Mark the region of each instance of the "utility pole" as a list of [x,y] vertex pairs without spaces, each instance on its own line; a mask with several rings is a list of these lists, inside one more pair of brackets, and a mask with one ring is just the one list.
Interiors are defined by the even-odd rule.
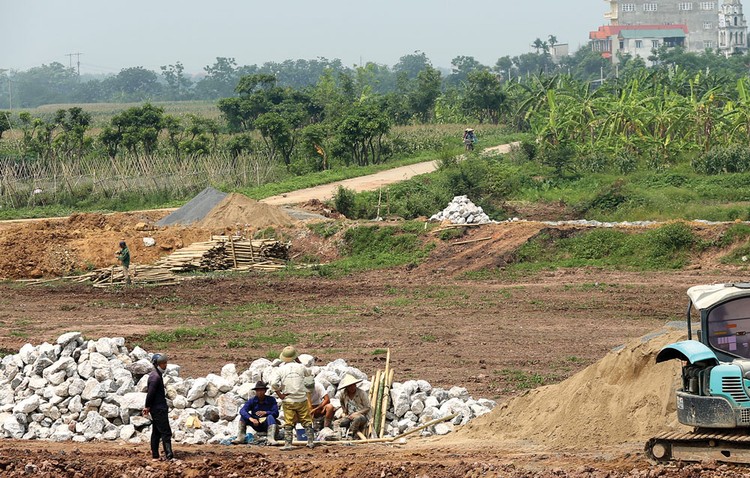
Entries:
[[80,56],[83,53],[77,52],[76,53],[72,53],[64,55],[69,57],[69,67],[72,68],[72,57],[76,55],[77,61],[77,73],[80,78]]

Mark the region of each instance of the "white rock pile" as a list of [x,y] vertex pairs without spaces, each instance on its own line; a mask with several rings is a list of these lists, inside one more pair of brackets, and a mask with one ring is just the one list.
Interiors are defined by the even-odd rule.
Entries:
[[484,212],[482,208],[476,205],[465,196],[455,196],[445,209],[431,217],[430,221],[449,221],[453,224],[482,224],[491,222],[490,218]]
[[[20,439],[43,439],[57,441],[123,440],[132,443],[149,442],[151,421],[140,414],[145,402],[148,375],[151,371],[150,354],[139,347],[127,350],[124,338],[104,338],[86,341],[79,331],[60,335],[55,344],[24,345],[17,354],[5,356],[0,363],[0,437]],[[196,379],[179,377],[180,366],[170,363],[164,375],[174,440],[186,444],[212,444],[224,442],[236,434],[239,409],[252,394],[252,388],[257,380],[271,381],[280,362],[261,358],[252,362],[248,369],[239,373],[233,363],[222,367],[220,375],[212,374]],[[496,405],[492,400],[473,400],[464,388],[439,389],[422,380],[393,383],[391,408],[387,414],[387,433],[393,436],[433,419],[459,413],[454,420],[425,429],[424,434],[446,434],[457,424],[464,424],[472,418],[488,412]],[[368,389],[370,384],[363,372],[338,359],[324,366],[314,366],[312,356],[302,355],[300,360],[310,367],[314,376],[327,389],[330,397],[335,397],[336,386],[347,372],[364,380],[362,387]]]

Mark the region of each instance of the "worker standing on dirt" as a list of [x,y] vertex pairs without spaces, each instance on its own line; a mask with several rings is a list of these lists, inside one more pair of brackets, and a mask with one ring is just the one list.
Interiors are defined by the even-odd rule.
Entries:
[[308,391],[305,385],[305,377],[311,377],[311,371],[299,362],[298,358],[299,354],[294,346],[286,346],[278,357],[285,363],[280,366],[272,382],[272,387],[282,401],[285,433],[284,437],[285,445],[281,450],[291,450],[296,423],[300,423],[304,426],[307,436],[307,447],[314,448],[314,432],[312,426],[312,420],[308,398]]
[[337,387],[339,391],[338,396],[344,416],[339,422],[340,428],[348,428],[351,436],[354,440],[360,438],[357,432],[365,433],[368,424],[370,419],[370,401],[366,392],[356,385],[363,381],[350,374],[346,374]]
[[162,442],[166,460],[172,460],[174,457],[171,444],[171,439],[172,433],[169,421],[168,409],[163,378],[168,362],[168,358],[166,354],[154,354],[151,359],[154,369],[148,377],[145,405],[142,411],[143,416],[147,417],[150,415],[152,422],[152,430],[150,443],[152,456],[154,460],[160,460],[159,447],[159,442]]
[[[241,409],[239,413],[240,415],[238,436],[231,444],[244,444],[248,425],[258,433],[266,433],[266,439],[268,444],[275,444],[275,440],[277,428],[277,421],[279,414],[278,406],[275,398],[266,395],[268,387],[263,381],[258,381],[253,389],[255,391],[255,395],[249,399]],[[254,443],[258,445],[261,441],[256,434]]]
[[114,254],[120,262],[122,266],[123,272],[125,278],[126,284],[131,284],[131,279],[129,271],[130,261],[130,253],[125,241],[121,241],[119,244],[120,250]]

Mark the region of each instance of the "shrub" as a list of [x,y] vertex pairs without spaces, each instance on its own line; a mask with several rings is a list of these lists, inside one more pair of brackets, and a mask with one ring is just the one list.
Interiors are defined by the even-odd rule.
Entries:
[[336,210],[342,214],[347,217],[352,217],[353,208],[355,201],[355,191],[339,186],[337,191],[334,197],[334,203]]

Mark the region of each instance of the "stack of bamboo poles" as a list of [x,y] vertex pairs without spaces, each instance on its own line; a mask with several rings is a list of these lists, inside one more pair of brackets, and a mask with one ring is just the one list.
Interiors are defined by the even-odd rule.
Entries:
[[182,249],[176,251],[158,261],[155,265],[165,267],[174,272],[207,271],[231,269],[232,265],[231,258],[227,257],[224,243],[215,241],[206,241],[204,242],[196,242]]
[[234,267],[261,262],[272,262],[278,264],[282,264],[289,259],[290,244],[271,239],[250,240],[229,236],[212,236],[210,240],[219,242],[224,244],[226,252],[231,258]]
[[384,437],[386,426],[386,419],[387,411],[390,405],[390,390],[393,382],[394,372],[390,365],[390,350],[388,348],[386,358],[385,369],[382,371],[378,369],[371,381],[370,398],[371,409],[373,417],[368,430],[369,437],[376,439]]

